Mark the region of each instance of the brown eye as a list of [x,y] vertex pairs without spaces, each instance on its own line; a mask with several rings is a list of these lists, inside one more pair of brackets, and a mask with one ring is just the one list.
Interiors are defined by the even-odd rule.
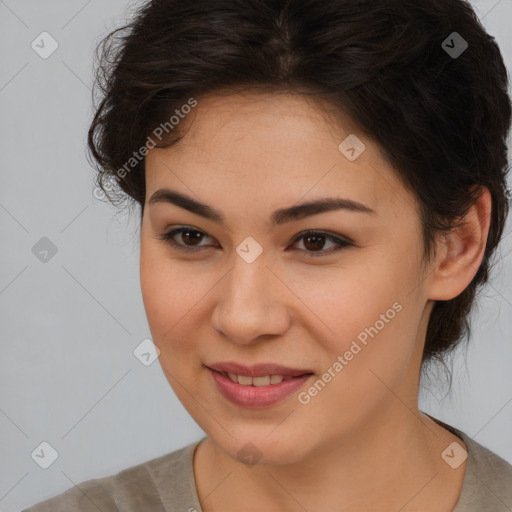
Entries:
[[320,250],[324,247],[326,239],[326,237],[322,235],[308,235],[304,237],[304,246],[305,246],[307,250],[316,251]]
[[[301,241],[304,248],[295,249],[305,253],[309,256],[315,257],[318,256],[327,256],[353,245],[353,244],[347,241],[343,240],[324,232],[319,232],[311,231],[303,233],[295,238],[294,245]],[[333,245],[325,249],[326,243],[330,243]]]
[[159,239],[164,241],[173,247],[185,251],[189,250],[192,251],[196,251],[201,248],[210,247],[204,244],[200,245],[204,237],[209,237],[205,233],[194,228],[181,227],[173,230],[158,237]]
[[198,244],[202,239],[203,235],[204,234],[200,232],[195,230],[186,230],[181,231],[181,238],[183,242],[187,245],[189,245],[189,243],[194,246]]
[[[313,257],[320,256],[328,256],[354,244],[324,232],[309,231],[301,234],[296,237],[293,243],[295,246],[301,240],[304,248],[294,249]],[[204,238],[211,238],[209,235],[197,229],[188,227],[179,227],[156,238],[164,241],[175,249],[186,251],[197,252],[198,250],[213,247],[209,244],[201,244]],[[330,243],[331,247],[324,248]]]

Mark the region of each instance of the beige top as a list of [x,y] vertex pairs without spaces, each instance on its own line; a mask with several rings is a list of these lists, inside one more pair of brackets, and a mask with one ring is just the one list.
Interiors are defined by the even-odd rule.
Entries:
[[[193,460],[194,450],[202,439],[178,450],[124,470],[115,475],[86,481],[48,500],[39,503],[21,512],[202,512],[197,494],[193,469]],[[468,449],[468,456],[465,475],[460,496],[452,512],[512,512],[512,465],[459,431],[436,420],[440,424],[462,439]]]

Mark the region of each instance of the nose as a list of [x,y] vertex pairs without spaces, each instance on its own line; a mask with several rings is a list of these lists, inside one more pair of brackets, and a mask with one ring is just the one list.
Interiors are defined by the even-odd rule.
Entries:
[[290,319],[287,304],[290,293],[272,270],[267,265],[265,258],[261,256],[252,263],[248,263],[236,255],[233,267],[216,288],[216,300],[214,310],[211,317],[213,327],[234,343],[245,345],[252,344],[263,337],[283,335],[289,327]]

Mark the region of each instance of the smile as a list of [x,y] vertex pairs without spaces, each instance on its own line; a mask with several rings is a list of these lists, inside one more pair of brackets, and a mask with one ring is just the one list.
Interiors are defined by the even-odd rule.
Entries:
[[282,401],[294,394],[314,375],[310,372],[294,376],[292,375],[273,374],[253,376],[216,370],[206,367],[210,374],[214,384],[221,396],[233,404],[245,408],[260,408],[269,407]]
[[268,375],[264,376],[254,377],[223,372],[227,376],[234,382],[242,385],[260,387],[278,384],[284,380],[288,380],[294,378],[290,376],[276,375]]

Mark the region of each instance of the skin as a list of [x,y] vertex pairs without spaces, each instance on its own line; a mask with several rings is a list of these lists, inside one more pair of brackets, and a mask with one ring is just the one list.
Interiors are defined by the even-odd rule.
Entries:
[[[207,436],[194,453],[195,482],[203,511],[399,511],[451,511],[460,494],[466,463],[453,470],[440,456],[444,449],[454,440],[464,447],[461,440],[419,412],[417,402],[421,358],[429,316],[435,300],[449,300],[465,290],[482,261],[489,225],[491,199],[486,189],[468,213],[465,224],[448,235],[438,237],[436,258],[424,266],[421,227],[416,201],[383,157],[377,144],[360,132],[347,116],[299,95],[250,92],[224,96],[212,95],[199,99],[198,105],[182,124],[188,130],[179,145],[150,151],[146,158],[146,201],[141,231],[140,277],[144,304],[154,342],[160,350],[160,363],[176,395]],[[314,371],[316,380],[347,350],[360,332],[373,325],[397,301],[402,310],[305,406],[299,402],[296,395],[264,409],[247,409],[229,403],[219,392],[203,364],[232,360],[247,364],[271,362]],[[342,197],[363,203],[376,211],[375,215],[345,210],[326,212],[274,227],[269,222],[273,210],[324,197]],[[223,212],[225,224],[217,223],[169,203],[148,204],[153,192],[165,187],[184,193]],[[352,241],[352,245],[326,256],[308,256],[315,251],[296,235],[314,228]],[[158,237],[183,224],[204,233],[196,253],[180,252]],[[250,235],[264,248],[262,254],[250,265],[236,253],[237,246]],[[337,147],[350,134],[356,134],[367,149],[352,163]],[[249,442],[262,454],[257,464],[250,467],[239,460],[236,453]],[[181,246],[198,247],[178,234],[173,238]],[[326,238],[324,252],[337,245]]]

